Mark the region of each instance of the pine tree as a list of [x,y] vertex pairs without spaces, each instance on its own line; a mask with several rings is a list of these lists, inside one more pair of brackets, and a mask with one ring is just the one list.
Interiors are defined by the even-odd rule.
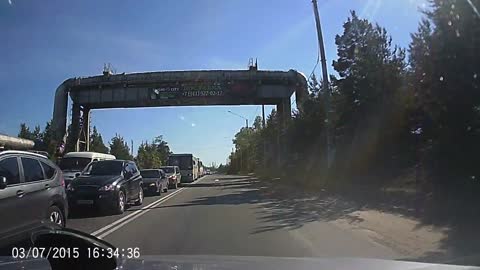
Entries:
[[21,123],[20,126],[20,130],[17,137],[31,140],[34,140],[34,136],[32,132],[31,132],[29,128],[25,123]]
[[133,158],[130,153],[130,150],[127,144],[124,140],[125,139],[118,134],[117,134],[111,139],[110,146],[110,154],[114,155],[117,159],[129,160],[133,160]]
[[102,136],[97,130],[96,126],[94,126],[90,135],[90,151],[95,152],[104,153],[108,153],[109,150],[107,146],[104,144]]

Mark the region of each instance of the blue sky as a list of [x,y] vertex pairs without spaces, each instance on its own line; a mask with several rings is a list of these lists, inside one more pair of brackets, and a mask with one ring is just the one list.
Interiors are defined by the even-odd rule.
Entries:
[[[39,124],[43,126],[51,117],[53,109],[53,98],[56,87],[67,78],[100,74],[104,63],[111,63],[118,73],[149,71],[199,69],[246,69],[250,57],[257,57],[260,69],[284,70],[295,69],[310,75],[317,57],[317,41],[311,0],[232,0],[106,1],[72,1],[0,0],[0,31],[2,38],[0,45],[0,79],[1,83],[0,132],[16,136],[20,122],[24,122],[31,126]],[[212,162],[224,163],[233,146],[231,140],[240,127],[244,124],[244,120],[226,112],[231,110],[252,120],[262,112],[260,106],[218,106],[214,107],[192,107],[98,110],[92,111],[93,123],[103,135],[105,143],[118,132],[128,141],[133,140],[136,148],[141,141],[149,140],[158,135],[163,135],[174,152],[192,152],[208,164]],[[406,47],[410,40],[410,33],[416,30],[421,15],[418,10],[425,5],[426,0],[318,0],[324,35],[329,70],[336,55],[334,36],[342,32],[342,25],[351,10],[356,10],[360,16],[379,23],[392,35],[394,43]],[[268,106],[267,113],[274,107]]]

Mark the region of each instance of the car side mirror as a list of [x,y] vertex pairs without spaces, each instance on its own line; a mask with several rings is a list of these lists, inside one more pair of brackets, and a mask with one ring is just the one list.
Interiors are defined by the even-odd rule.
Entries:
[[75,173],[75,177],[79,177],[81,173],[80,172],[76,172],[78,173]]
[[7,181],[6,177],[2,176],[0,176],[0,189],[5,189],[7,186]]

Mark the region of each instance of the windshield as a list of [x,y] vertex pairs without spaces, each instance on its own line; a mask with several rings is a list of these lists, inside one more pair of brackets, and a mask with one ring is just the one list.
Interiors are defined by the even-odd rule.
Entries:
[[[101,0],[78,1],[0,0],[0,215],[0,257],[4,238],[47,219],[108,241],[121,249],[140,248],[140,255],[210,255],[316,258],[369,258],[399,261],[480,265],[480,0],[235,0],[135,1]],[[358,269],[384,269],[383,264],[371,266],[354,265]],[[27,151],[46,152],[51,162],[42,163],[45,157]],[[68,156],[91,156],[99,161],[91,164],[89,159]]]
[[164,172],[168,174],[169,173],[174,173],[175,171],[173,167],[161,167],[161,168]]
[[157,170],[144,170],[140,171],[142,177],[145,178],[156,178],[160,177],[160,172]]
[[59,166],[63,171],[81,171],[93,160],[90,158],[70,157],[66,157],[68,158],[64,158],[60,161]]
[[89,165],[82,173],[82,175],[90,175],[94,176],[109,175],[120,175],[122,172],[123,167],[123,163],[122,162],[114,161],[101,161],[97,162],[94,162]]

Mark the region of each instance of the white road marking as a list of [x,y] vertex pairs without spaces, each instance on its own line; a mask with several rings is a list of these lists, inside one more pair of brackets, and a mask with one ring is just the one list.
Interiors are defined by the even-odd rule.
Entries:
[[131,222],[139,217],[143,215],[158,205],[184,190],[184,188],[180,188],[180,189],[170,194],[155,202],[153,205],[151,204],[139,210],[137,210],[136,215],[130,215],[131,217],[132,218],[128,219],[112,228],[107,231],[104,230],[106,229],[102,229],[103,233],[95,237],[102,239],[125,225]]
[[146,206],[140,209],[136,210],[130,214],[117,220],[110,224],[95,231],[91,233],[92,236],[96,236],[108,229],[115,226],[120,223],[136,215],[137,215],[143,210],[153,206],[153,205],[158,203],[162,201],[183,189],[184,188],[181,188],[176,191],[164,197],[162,197]]
[[220,179],[215,179],[215,182],[218,182],[219,180]]

